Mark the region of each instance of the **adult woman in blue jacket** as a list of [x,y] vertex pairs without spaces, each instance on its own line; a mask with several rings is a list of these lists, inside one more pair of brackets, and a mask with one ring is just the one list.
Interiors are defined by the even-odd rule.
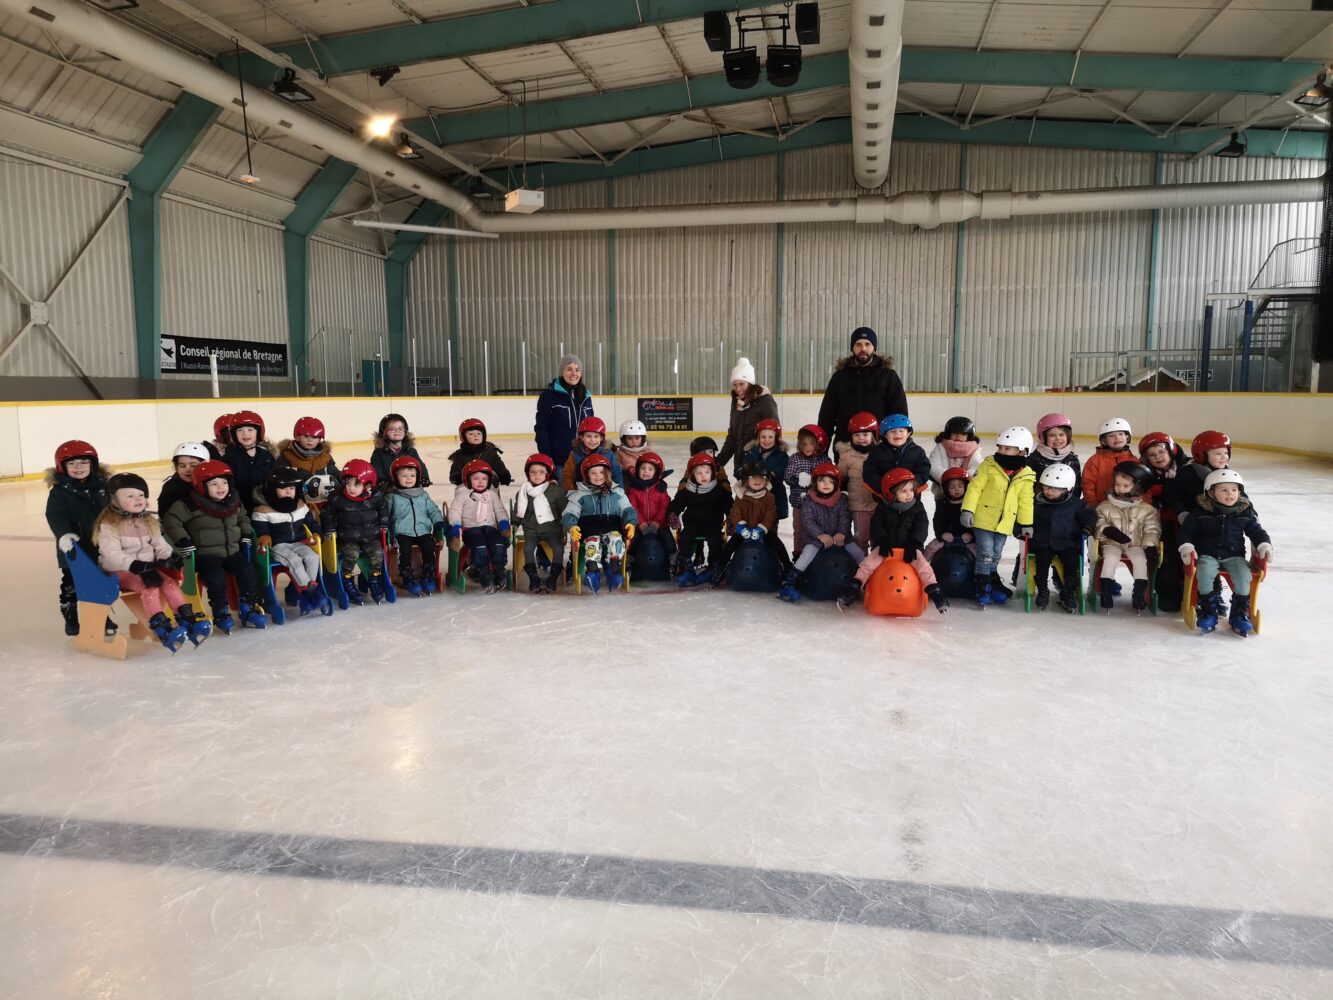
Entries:
[[560,360],[560,373],[543,391],[538,400],[534,430],[538,452],[549,455],[557,469],[563,466],[573,446],[579,422],[583,419],[594,415],[593,400],[582,380],[582,362],[576,355],[566,354]]

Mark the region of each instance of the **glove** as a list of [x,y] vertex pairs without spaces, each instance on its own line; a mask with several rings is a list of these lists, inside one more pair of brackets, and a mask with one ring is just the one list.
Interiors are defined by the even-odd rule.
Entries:
[[184,557],[177,553],[173,553],[169,558],[162,562],[168,569],[179,570],[183,568],[185,561]]
[[1255,547],[1254,553],[1257,558],[1266,561],[1271,561],[1273,557],[1273,550],[1270,543],[1264,542]]
[[748,525],[746,522],[741,521],[736,524],[734,533],[738,535],[742,538],[748,540],[750,536]]
[[951,543],[954,541],[954,537],[952,533],[945,532],[940,535],[940,540],[946,543]]
[[59,537],[57,542],[59,550],[66,553],[71,552],[80,539],[79,535],[72,533],[67,533]]
[[678,515],[673,513],[668,516],[668,525],[671,530],[676,531],[680,531],[682,527],[681,521]]
[[152,563],[139,560],[133,560],[129,565],[129,572],[137,575],[141,575],[152,569]]
[[461,524],[451,524],[448,530],[448,534],[451,539],[460,539],[462,531]]
[[1030,524],[1017,526],[1017,537],[1024,539],[1032,539],[1034,532],[1034,527]]
[[1183,563],[1190,563],[1196,556],[1196,549],[1194,545],[1190,543],[1185,543],[1178,546],[1178,551]]
[[138,573],[140,578],[147,587],[161,587],[165,580],[157,569],[150,567]]
[[877,547],[877,551],[882,558],[887,558],[891,555],[893,547],[888,541],[883,541]]
[[258,536],[257,542],[258,548],[261,553],[268,551],[272,544],[271,536],[265,535]]
[[909,563],[913,563],[918,554],[917,548],[913,545],[909,543],[903,549],[902,561]]
[[801,471],[797,477],[797,483],[802,488],[807,488],[811,485],[812,479],[810,472],[806,471]]
[[972,528],[974,525],[974,514],[970,511],[965,510],[961,512],[960,519],[961,525],[965,528]]
[[1106,527],[1103,531],[1103,537],[1121,545],[1125,545],[1129,544],[1131,540],[1129,536],[1115,527]]
[[766,529],[762,526],[756,526],[751,529],[750,536],[752,540],[759,541],[765,537],[766,533]]
[[448,526],[445,521],[437,521],[433,526],[433,531],[442,535],[447,534]]

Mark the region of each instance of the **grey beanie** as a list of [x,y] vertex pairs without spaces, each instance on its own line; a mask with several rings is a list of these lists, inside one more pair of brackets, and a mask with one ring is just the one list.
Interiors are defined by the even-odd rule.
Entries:
[[581,370],[583,366],[582,360],[577,355],[571,354],[565,354],[560,359],[558,367],[558,371],[562,373],[567,366],[572,363],[579,365]]

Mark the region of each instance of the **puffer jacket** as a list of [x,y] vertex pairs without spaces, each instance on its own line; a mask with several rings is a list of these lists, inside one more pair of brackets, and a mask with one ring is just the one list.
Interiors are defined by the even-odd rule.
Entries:
[[496,474],[499,484],[506,486],[512,484],[512,476],[501,458],[502,450],[488,440],[484,440],[480,446],[474,446],[464,443],[447,457],[451,463],[449,480],[454,486],[462,485],[462,469],[470,462],[476,460],[485,461]]
[[251,525],[259,545],[271,547],[276,544],[302,543],[307,539],[306,528],[314,535],[319,535],[319,525],[313,511],[303,503],[299,503],[292,512],[280,512],[267,505],[257,506],[251,514]]
[[1107,497],[1113,485],[1114,477],[1114,467],[1121,462],[1138,462],[1137,456],[1128,448],[1116,451],[1099,446],[1083,468],[1081,483],[1081,490],[1084,501],[1090,506],[1096,507]]
[[875,498],[865,487],[863,475],[864,464],[869,453],[869,446],[863,451],[848,442],[842,442],[835,446],[839,471],[843,476],[850,509],[854,512],[872,511],[876,504]]
[[171,506],[162,517],[162,531],[177,549],[194,545],[198,555],[227,557],[239,550],[242,541],[253,539],[252,524],[234,489],[225,501],[218,503],[193,492]]
[[1069,466],[1075,474],[1076,479],[1074,488],[1070,491],[1075,498],[1081,497],[1081,466],[1079,458],[1073,451],[1072,446],[1068,446],[1059,453],[1044,445],[1038,445],[1029,457],[1028,463],[1039,479],[1042,472],[1047,468],[1057,463]]
[[779,520],[785,520],[789,515],[788,497],[785,479],[789,463],[788,447],[784,441],[778,440],[773,448],[765,452],[756,441],[747,442],[741,461],[741,467],[751,464],[763,465],[768,471],[771,489],[776,503]]
[[1223,507],[1206,494],[1200,497],[1197,509],[1181,522],[1178,538],[1179,544],[1192,543],[1199,554],[1221,559],[1246,557],[1245,540],[1247,536],[1252,544],[1271,543],[1271,538],[1259,523],[1257,512],[1247,498],[1243,497],[1231,508]]
[[436,525],[445,521],[442,511],[422,486],[403,489],[396,489],[388,493],[390,532],[395,536],[422,537],[432,535]]
[[862,472],[865,485],[878,492],[884,474],[895,468],[905,468],[912,472],[919,487],[930,482],[930,460],[928,454],[910,437],[902,446],[894,446],[882,440],[871,448],[864,463]]
[[900,378],[891,365],[891,360],[876,353],[866,365],[858,364],[853,354],[841,359],[829,379],[822,399],[817,421],[833,441],[847,441],[851,436],[847,428],[851,418],[859,412],[870,412],[879,420],[892,413],[909,414],[907,397]]
[[1111,494],[1097,506],[1095,535],[1100,541],[1114,543],[1114,539],[1108,539],[1105,534],[1108,528],[1117,529],[1131,539],[1128,543],[1115,543],[1146,548],[1155,547],[1160,540],[1161,534],[1160,516],[1152,504],[1140,498],[1122,498]]
[[754,496],[746,489],[742,489],[733,502],[727,518],[728,534],[733,534],[739,524],[744,523],[750,528],[763,527],[768,535],[773,535],[776,531],[778,522],[776,501],[771,491],[766,489],[760,496]]
[[372,467],[376,470],[379,486],[392,485],[391,468],[392,463],[396,458],[405,456],[415,458],[422,468],[418,478],[418,486],[425,487],[432,485],[428,468],[415,446],[415,439],[412,433],[408,432],[401,443],[399,450],[395,451],[390,447],[388,440],[377,433],[373,437],[374,449],[370,459]]
[[[580,467],[583,460],[590,454],[584,447],[581,441],[576,441],[569,452],[562,470],[561,482],[567,494],[571,495],[580,484]],[[611,463],[612,480],[617,487],[623,487],[624,479],[624,470],[604,440],[597,453],[605,455]]]
[[515,497],[515,516],[518,524],[522,526],[525,533],[549,531],[554,527],[559,527],[562,517],[567,505],[567,496],[561,485],[553,480],[542,484],[542,490],[552,515],[552,520],[539,522],[537,512],[527,491],[535,488],[528,484],[522,484]]
[[784,481],[788,494],[790,508],[801,507],[807,491],[810,487],[801,485],[800,480],[801,473],[813,474],[814,467],[829,461],[826,452],[808,456],[798,450],[790,456],[784,477]]
[[332,456],[331,445],[326,441],[322,441],[318,452],[313,455],[306,455],[301,452],[298,445],[293,440],[285,440],[278,447],[278,455],[275,465],[279,467],[289,467],[297,469],[309,476],[320,474],[337,476],[339,469]]
[[994,456],[988,456],[978,468],[977,474],[969,483],[963,502],[963,510],[973,512],[974,528],[1009,535],[1015,526],[1033,524],[1035,474],[1030,466],[1023,466],[1011,476],[996,462]]
[[777,402],[767,387],[760,385],[750,385],[743,407],[738,405],[742,401],[732,391],[729,412],[729,423],[728,432],[716,457],[720,467],[734,459],[733,473],[740,467],[744,443],[757,440],[757,426],[764,419],[779,419]]
[[222,459],[232,470],[237,494],[248,511],[253,511],[257,504],[263,502],[261,491],[269,474],[276,465],[276,455],[267,442],[259,441],[252,456],[238,444],[234,443],[227,448]]
[[638,517],[625,492],[618,486],[595,488],[581,482],[569,498],[561,521],[566,530],[577,526],[584,536],[599,535],[621,530],[625,526],[638,523]]
[[813,540],[823,533],[832,536],[841,534],[850,539],[854,536],[851,514],[846,494],[840,491],[827,500],[818,496],[816,492],[812,490],[806,494],[806,501],[801,507],[803,531],[807,540]]
[[582,380],[572,389],[557,375],[540,394],[537,405],[534,428],[537,451],[551,457],[557,468],[561,468],[565,462],[576,436],[576,429],[581,420],[594,415],[593,399]]
[[930,455],[930,478],[938,486],[945,471],[952,467],[962,468],[971,475],[975,473],[982,459],[979,441],[958,441],[944,440],[937,442]]
[[[97,556],[92,537],[94,523],[107,502],[105,488],[107,471],[96,467],[87,480],[78,481],[50,468],[47,473],[47,484],[49,488],[45,512],[46,519],[51,532],[57,539],[66,534],[76,534],[80,540],[80,547],[90,556]],[[57,552],[58,564],[63,565]]]
[[[1183,523],[1191,514],[1199,509],[1201,498],[1205,496],[1203,484],[1207,477],[1214,469],[1191,462],[1178,470],[1176,476],[1166,483],[1162,496],[1163,509],[1174,512],[1177,520]],[[1253,506],[1253,502],[1242,487],[1241,496]]]
[[1097,522],[1097,512],[1082,503],[1072,490],[1059,502],[1048,501],[1039,491],[1035,501],[1033,545],[1060,551],[1081,547],[1084,534],[1092,534]]
[[670,505],[669,512],[681,517],[683,535],[690,536],[705,533],[720,532],[733,503],[733,495],[721,481],[714,481],[702,493],[697,483],[686,482],[678,490]]
[[636,484],[640,481],[631,477],[629,481],[630,485],[625,491],[628,498],[636,513],[639,524],[654,524],[665,527],[668,518],[671,498],[660,478],[647,488],[641,488]]
[[383,530],[389,527],[389,508],[385,496],[380,493],[362,493],[363,499],[350,499],[340,490],[324,506],[321,513],[321,532],[326,536],[336,531],[340,543],[353,543],[362,544],[379,541]]
[[464,530],[477,527],[494,527],[503,532],[508,530],[510,526],[505,508],[497,487],[493,485],[481,493],[474,492],[469,485],[458,485],[448,509],[449,521],[452,528]]
[[169,558],[173,553],[172,547],[163,534],[157,518],[151,515],[134,518],[109,515],[97,526],[95,544],[97,548],[99,565],[108,572],[129,572],[131,563],[135,561],[150,563]]
[[924,505],[918,496],[907,510],[898,510],[894,504],[880,502],[877,506],[871,521],[869,532],[871,546],[875,548],[885,548],[921,549],[925,545],[928,528],[928,520]]

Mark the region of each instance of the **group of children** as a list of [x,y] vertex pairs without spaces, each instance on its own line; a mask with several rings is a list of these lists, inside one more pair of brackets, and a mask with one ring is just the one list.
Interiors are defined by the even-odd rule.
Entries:
[[[985,458],[970,418],[951,417],[928,456],[906,415],[857,413],[831,456],[826,432],[813,423],[799,429],[794,453],[783,440],[778,420],[761,420],[732,483],[717,460],[717,442],[695,437],[684,474],[672,492],[663,458],[648,448],[646,427],[637,420],[621,424],[619,446],[610,446],[602,419],[585,417],[563,470],[540,452],[526,458],[511,514],[499,494],[513,480],[482,421],[468,418],[459,426],[459,446],[449,457],[454,496],[444,511],[425,490],[431,479],[403,415],[388,413],[378,425],[371,458],[336,464],[322,422],[310,416],[297,420],[290,439],[271,445],[261,416],[247,409],[218,419],[212,441],[181,443],[172,454],[173,472],[160,488],[155,516],[143,477],[102,468],[95,447],[79,440],[62,443],[49,473],[48,524],[64,547],[77,543],[127,590],[139,594],[151,628],[169,649],[242,626],[262,629],[268,615],[251,548],[285,567],[295,587],[301,614],[330,610],[321,580],[323,547],[336,537],[337,571],[350,603],[364,603],[353,577],[361,563],[374,602],[385,597],[386,545],[391,543],[407,593],[422,597],[436,591],[440,540],[467,551],[471,574],[488,593],[507,586],[507,555],[515,531],[521,531],[529,591],[553,594],[576,563],[592,591],[621,587],[630,555],[655,551],[667,562],[679,587],[722,586],[742,544],[761,542],[781,569],[780,599],[797,602],[805,575],[822,551],[842,548],[857,566],[838,597],[842,606],[854,603],[879,565],[893,554],[912,565],[938,611],[950,607],[931,563],[943,548],[965,549],[975,565],[973,587],[979,605],[1003,604],[1012,593],[997,570],[1009,537],[1021,538],[1035,559],[1036,607],[1049,606],[1052,566],[1058,561],[1058,604],[1076,611],[1085,538],[1097,541],[1100,605],[1110,610],[1120,589],[1113,578],[1122,560],[1132,567],[1134,609],[1147,607],[1149,576],[1155,568],[1160,607],[1178,612],[1183,598],[1183,565],[1197,561],[1199,625],[1209,632],[1226,613],[1217,580],[1224,569],[1232,580],[1231,628],[1249,632],[1247,538],[1259,560],[1271,558],[1272,546],[1230,462],[1231,440],[1218,430],[1197,434],[1188,455],[1164,432],[1149,433],[1131,452],[1131,427],[1120,417],[1100,425],[1097,449],[1083,467],[1073,449],[1073,423],[1061,413],[1039,419],[1036,438],[1023,426],[1004,429]],[[60,604],[68,635],[80,631],[74,582],[63,560]],[[182,589],[182,574],[191,564],[209,600],[212,622],[196,612]],[[792,519],[794,560],[777,534],[779,522]],[[927,489],[935,494],[933,519],[921,500]],[[228,584],[235,586],[237,615],[229,608]],[[1180,556],[1158,559],[1159,546]]]

